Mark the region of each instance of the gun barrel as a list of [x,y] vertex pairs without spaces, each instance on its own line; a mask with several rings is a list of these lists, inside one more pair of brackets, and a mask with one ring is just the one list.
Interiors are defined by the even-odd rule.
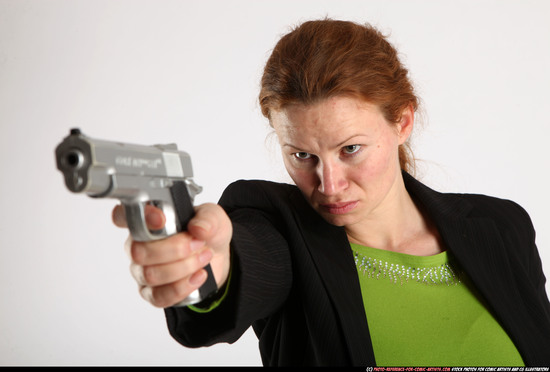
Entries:
[[184,180],[196,189],[190,191],[194,194],[200,192],[192,182],[193,174],[190,157],[187,153],[178,150],[175,144],[150,146],[130,144],[93,139],[85,136],[78,130],[73,129],[70,133],[56,149],[57,167],[64,175],[67,188],[76,193],[85,192],[94,196],[102,196],[117,187],[115,178],[144,177],[175,180]]
[[63,161],[67,168],[75,170],[79,168],[83,165],[84,161],[84,157],[82,153],[82,152],[77,149],[73,149],[68,152],[67,153],[62,161]]

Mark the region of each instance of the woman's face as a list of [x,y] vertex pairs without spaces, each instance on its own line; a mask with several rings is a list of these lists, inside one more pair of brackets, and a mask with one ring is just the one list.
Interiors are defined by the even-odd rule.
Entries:
[[272,114],[271,120],[279,139],[286,168],[290,176],[315,210],[328,222],[338,226],[349,226],[371,218],[378,218],[398,200],[398,193],[402,190],[397,186],[401,176],[398,155],[398,146],[406,141],[412,128],[413,115],[412,110],[405,110],[402,121],[396,125],[388,123],[376,106],[357,99],[344,97],[334,97],[313,105],[292,105]]

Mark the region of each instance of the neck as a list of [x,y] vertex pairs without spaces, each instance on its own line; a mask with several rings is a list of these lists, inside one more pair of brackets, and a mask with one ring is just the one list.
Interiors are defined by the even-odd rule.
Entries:
[[372,211],[367,218],[353,225],[346,226],[346,231],[350,242],[374,248],[415,255],[425,256],[440,253],[443,249],[436,229],[427,217],[425,217],[407,191],[400,176],[385,201],[379,205],[377,209]]

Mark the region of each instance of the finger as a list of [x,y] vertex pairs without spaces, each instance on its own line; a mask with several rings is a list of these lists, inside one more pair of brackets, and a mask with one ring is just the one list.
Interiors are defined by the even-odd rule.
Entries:
[[[149,204],[146,204],[144,213],[145,217],[145,221],[147,225],[150,230],[158,230],[163,228],[165,224],[166,220],[164,214],[160,209],[153,206]],[[128,227],[126,218],[125,209],[122,205],[117,205],[112,212],[112,221],[117,227],[126,228]]]
[[213,256],[213,252],[210,249],[206,248],[184,260],[159,265],[143,266],[132,263],[130,269],[132,275],[138,284],[154,287],[168,284],[176,282],[200,270],[209,263]]
[[129,259],[132,259],[131,253],[131,249],[133,241],[131,235],[130,236],[129,234],[124,243],[124,251],[127,255]]
[[140,286],[140,293],[143,298],[154,306],[164,308],[174,305],[182,301],[198,288],[206,281],[207,275],[206,270],[202,269],[190,276],[174,283],[171,283],[167,285],[154,287],[146,286]]
[[146,266],[164,264],[185,259],[205,246],[204,242],[193,239],[190,234],[184,232],[161,240],[145,242],[131,241],[130,256],[132,261],[136,264]]
[[115,226],[119,227],[124,228],[128,227],[127,224],[125,213],[125,211],[122,205],[118,205],[116,206],[115,206],[112,212],[112,220],[115,225]]
[[219,230],[225,213],[219,205],[211,203],[207,203],[196,207],[195,211],[195,215],[190,221],[187,227],[188,230],[195,239],[205,241],[211,240]]
[[143,266],[135,264],[136,263],[131,263],[130,268],[130,272],[135,281],[141,286],[145,286],[147,284],[145,280]]
[[159,230],[163,228],[165,224],[166,220],[165,216],[162,210],[149,204],[146,204],[144,213],[147,226],[151,230]]

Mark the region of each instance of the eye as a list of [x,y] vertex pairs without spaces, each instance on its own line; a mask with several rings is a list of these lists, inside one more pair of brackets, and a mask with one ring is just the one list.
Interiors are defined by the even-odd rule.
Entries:
[[311,159],[312,155],[306,152],[299,152],[292,154],[296,159],[301,160],[306,160]]
[[356,153],[361,149],[361,145],[349,145],[342,148],[343,153],[347,155],[352,155]]

